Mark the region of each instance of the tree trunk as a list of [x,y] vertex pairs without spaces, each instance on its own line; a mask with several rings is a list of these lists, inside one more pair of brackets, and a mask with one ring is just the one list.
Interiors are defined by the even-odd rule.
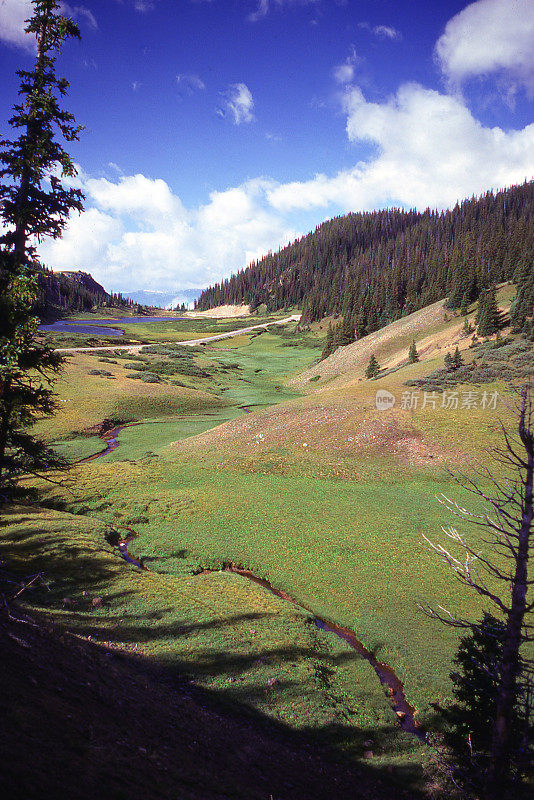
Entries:
[[[2,404],[2,412],[0,416],[0,489],[2,486],[2,481],[5,470],[5,456],[7,448],[7,442],[9,433],[12,411],[12,407],[8,402],[4,401]],[[7,379],[4,383],[2,389],[2,393],[4,396],[10,393],[11,385],[11,380]]]
[[533,519],[534,442],[531,430],[525,430],[525,415],[526,405],[524,401],[521,416],[519,433],[527,453],[526,471],[523,483],[524,492],[521,524],[518,534],[517,553],[515,559],[516,567],[512,585],[512,595],[504,645],[497,699],[497,705],[486,787],[488,800],[503,800],[510,785],[513,750],[513,744],[511,734],[511,723],[517,698],[517,682],[520,666],[520,649],[522,629],[526,606],[528,556],[529,558],[529,540]]

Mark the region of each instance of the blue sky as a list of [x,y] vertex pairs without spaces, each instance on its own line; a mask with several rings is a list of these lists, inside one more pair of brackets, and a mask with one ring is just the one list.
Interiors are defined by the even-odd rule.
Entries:
[[[387,206],[444,208],[469,195],[534,177],[534,0],[292,0],[73,0],[63,8],[81,25],[82,41],[67,44],[58,62],[58,72],[72,83],[66,105],[87,128],[70,151],[79,167],[78,183],[87,195],[85,214],[72,219],[62,240],[41,245],[42,261],[57,269],[86,269],[111,290],[159,289],[169,291],[205,286],[338,214]],[[32,43],[22,31],[30,0],[0,0],[1,133],[9,133],[6,123],[17,94],[16,68],[32,66]]]

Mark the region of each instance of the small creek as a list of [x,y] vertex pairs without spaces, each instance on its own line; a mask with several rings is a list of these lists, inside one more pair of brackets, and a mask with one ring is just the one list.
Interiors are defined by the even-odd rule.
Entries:
[[104,456],[116,449],[119,445],[117,438],[119,434],[123,429],[143,424],[142,422],[133,422],[116,425],[110,428],[104,429],[99,435],[102,440],[105,441],[106,445],[102,450],[90,456],[81,459],[76,462],[78,464],[88,463]]
[[[257,576],[249,570],[231,563],[225,563],[221,570],[199,570],[198,575],[221,571],[226,571],[236,574],[261,586],[283,600],[311,615],[314,623],[318,628],[341,639],[368,661],[375,671],[381,683],[385,687],[401,727],[405,731],[414,735],[425,742],[426,737],[416,718],[417,711],[406,700],[403,683],[390,666],[379,661],[372,652],[365,648],[353,630],[335,624],[315,615],[312,610],[300,603],[284,591],[272,586],[267,580]],[[127,531],[126,536],[112,535],[107,539],[111,545],[116,547],[122,559],[139,569],[147,570],[142,561],[129,552],[129,543],[138,536],[137,532],[129,526],[115,525],[114,527]],[[99,436],[106,442],[106,446],[102,451],[78,461],[79,464],[86,463],[102,457],[118,447],[117,437],[124,428],[143,424],[141,421],[114,426],[102,432]]]

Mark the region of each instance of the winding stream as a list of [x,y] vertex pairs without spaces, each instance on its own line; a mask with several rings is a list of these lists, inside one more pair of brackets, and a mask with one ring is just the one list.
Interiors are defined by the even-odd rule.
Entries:
[[[197,571],[199,575],[219,571],[229,571],[261,586],[283,600],[311,615],[314,623],[320,629],[336,636],[344,641],[370,663],[387,692],[401,727],[405,731],[416,736],[422,741],[426,741],[425,733],[416,719],[417,711],[408,702],[405,696],[403,683],[390,666],[379,661],[372,652],[365,648],[353,630],[338,625],[315,615],[313,611],[300,603],[284,591],[272,586],[267,580],[259,577],[247,569],[232,563],[225,563],[221,570],[212,570],[204,569]],[[130,526],[116,525],[114,527],[127,531],[126,536],[110,536],[108,540],[111,545],[116,547],[121,558],[139,569],[146,569],[142,561],[129,552],[129,543],[139,535]],[[143,424],[142,421],[117,425],[102,432],[100,436],[106,443],[106,447],[101,451],[78,462],[80,464],[89,462],[104,456],[118,447],[117,437],[124,428]]]
[[90,456],[81,459],[76,462],[78,464],[88,463],[104,456],[116,449],[119,445],[117,438],[119,434],[123,429],[143,424],[143,422],[133,422],[129,423],[122,423],[102,431],[99,435],[102,440],[106,442],[105,448]]

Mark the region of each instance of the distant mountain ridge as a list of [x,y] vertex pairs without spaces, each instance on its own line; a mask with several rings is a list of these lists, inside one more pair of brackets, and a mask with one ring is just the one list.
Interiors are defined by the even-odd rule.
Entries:
[[123,296],[136,302],[145,305],[164,309],[169,307],[174,308],[183,304],[188,305],[193,303],[199,296],[203,290],[199,289],[191,289],[168,291],[146,290],[139,290],[131,292],[123,292]]
[[80,270],[70,270],[52,271],[42,268],[39,274],[39,299],[35,310],[42,320],[56,318],[66,313],[96,309],[103,306],[128,307],[139,305],[145,307],[165,308],[191,305],[201,293],[201,289],[189,289],[171,292],[144,290],[128,293],[110,293],[87,272]]
[[39,297],[35,309],[36,313],[43,319],[51,319],[66,313],[76,311],[88,311],[95,307],[109,304],[113,297],[88,273],[80,270],[53,272],[43,268],[39,274]]
[[94,294],[108,297],[110,296],[103,286],[94,279],[91,274],[80,270],[73,271],[67,270],[62,270],[54,273],[57,276],[62,276],[75,283],[79,284],[89,292]]
[[520,185],[468,199],[447,212],[406,210],[395,208],[336,217],[319,226],[312,232],[274,253],[270,253],[224,281],[204,290],[195,305],[201,311],[225,304],[250,304],[252,310],[264,302],[270,311],[296,306],[302,306],[304,320],[312,322],[329,315],[342,315],[348,326],[358,337],[370,333],[399,318],[450,295],[453,308],[476,299],[482,290],[492,284],[514,279],[521,272],[534,273],[534,180]]

